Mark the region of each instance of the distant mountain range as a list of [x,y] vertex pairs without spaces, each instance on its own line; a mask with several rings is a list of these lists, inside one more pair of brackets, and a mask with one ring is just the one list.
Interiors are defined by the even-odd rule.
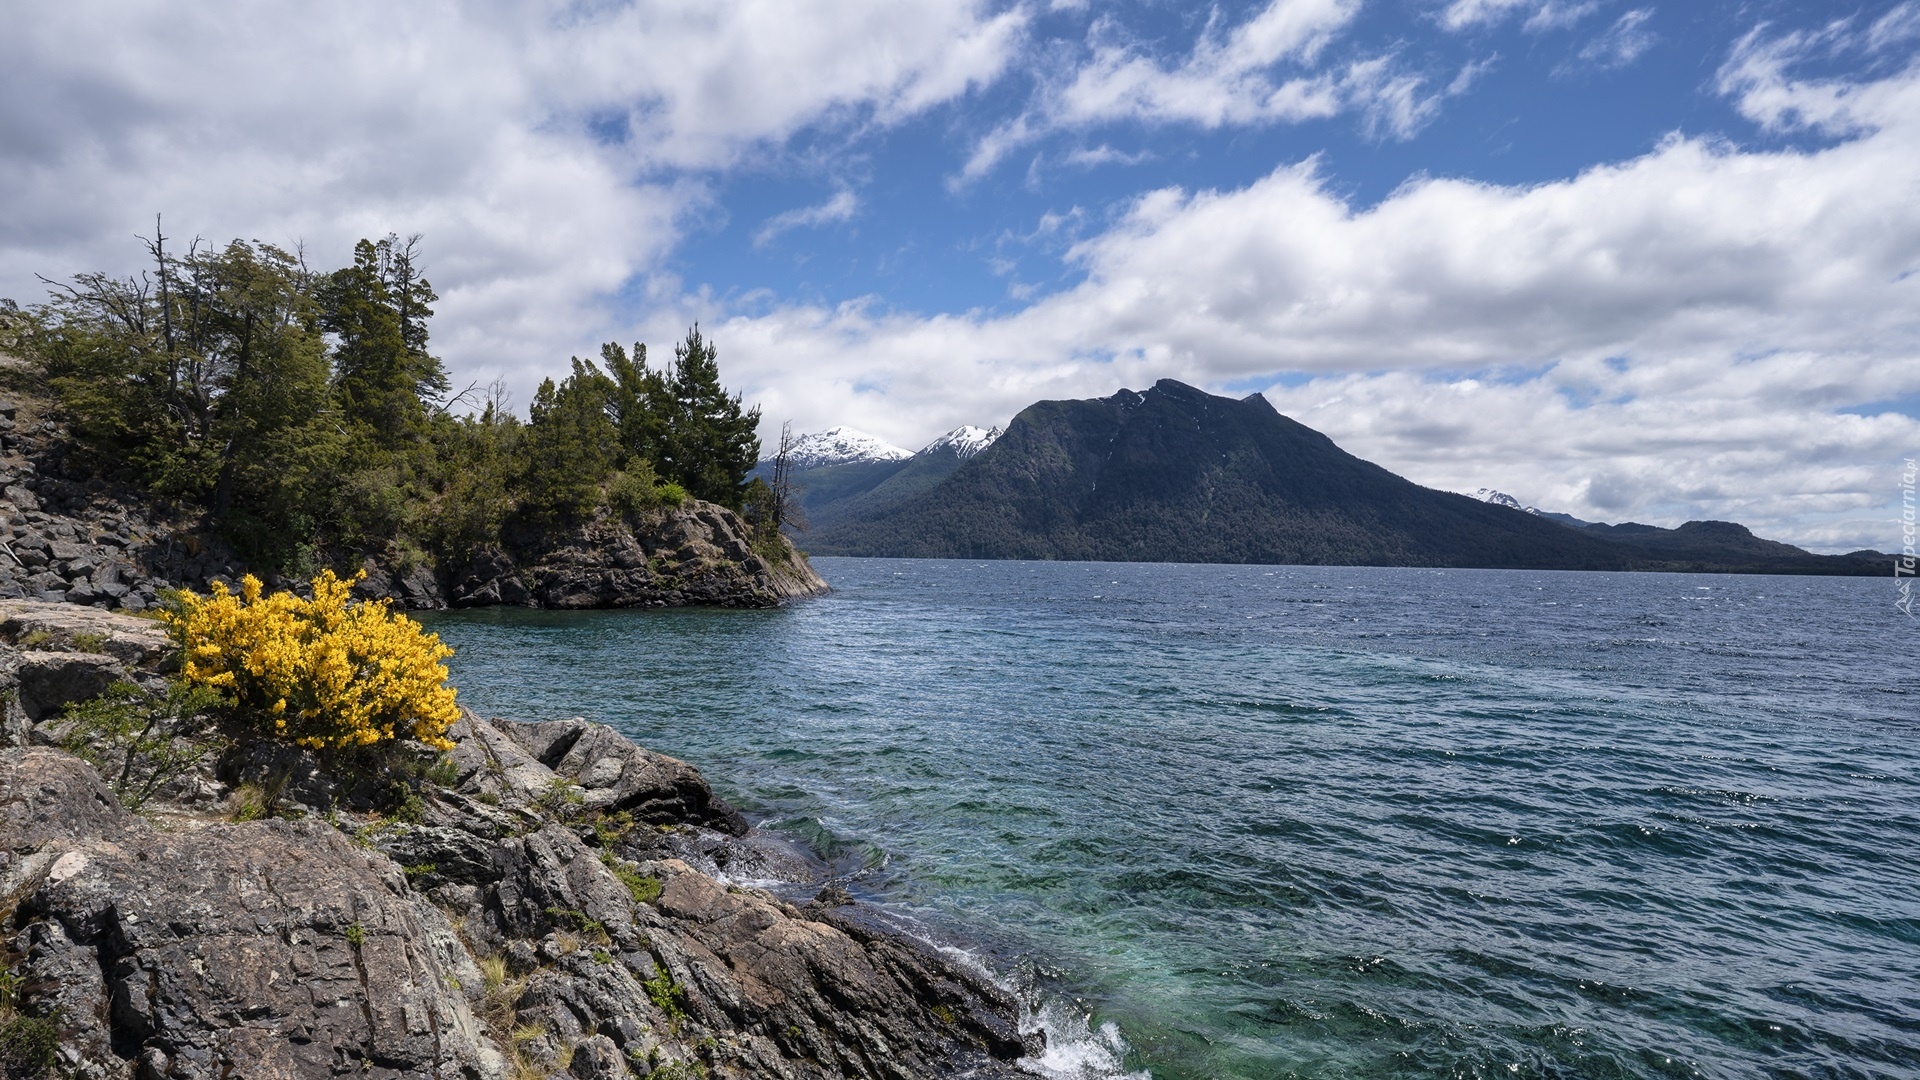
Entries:
[[1512,496],[1493,489],[1479,488],[1470,496],[1493,505],[1503,506],[1577,527],[1588,527],[1595,524],[1564,513],[1545,511],[1535,507],[1525,506]]
[[[809,528],[816,532],[835,526],[844,519],[862,517],[932,489],[999,438],[1003,429],[962,426],[942,435],[916,453],[903,450],[869,434],[845,427],[833,427],[826,432],[798,437],[789,455]],[[752,475],[771,477],[772,461],[761,461]]]
[[1869,552],[1827,557],[1753,536],[1743,525],[1693,521],[1672,530],[1637,524],[1600,525],[1530,509],[1485,488],[1475,497],[1427,489],[1339,449],[1329,438],[1280,414],[1258,393],[1236,401],[1164,379],[1142,393],[1124,389],[1108,398],[1034,403],[1005,429],[961,428],[909,456],[877,439],[844,428],[801,440],[809,446],[838,446],[794,477],[812,527],[801,545],[818,555],[1432,566],[1849,574],[1886,574],[1888,557]]

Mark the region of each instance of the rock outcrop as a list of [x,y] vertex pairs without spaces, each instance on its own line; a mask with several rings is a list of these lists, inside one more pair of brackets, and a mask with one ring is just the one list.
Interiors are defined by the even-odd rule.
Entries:
[[[756,550],[743,519],[724,507],[691,499],[679,507],[657,510],[637,521],[604,519],[557,533],[530,531],[512,535],[512,552],[495,547],[480,551],[467,565],[447,574],[444,595],[454,607],[513,605],[563,609],[683,606],[766,607],[828,591],[825,583],[783,537],[776,552]],[[418,578],[410,588],[403,579],[391,586],[402,598],[416,595],[424,583]],[[379,589],[376,567],[369,577]]]
[[[487,547],[460,566],[437,566],[415,559],[368,557],[358,594],[415,609],[501,605],[573,609],[682,606],[766,607],[827,591],[826,585],[787,540],[756,550],[744,520],[725,507],[691,499],[626,519],[605,518],[565,528],[512,530],[507,547]],[[55,422],[42,418],[33,402],[0,399],[0,599],[31,599],[137,612],[152,606],[163,589],[183,587],[204,592],[213,580],[236,581],[248,568],[201,520],[163,515],[133,492],[67,475],[68,446]]]
[[134,815],[90,764],[55,746],[61,721],[43,699],[29,715],[18,674],[77,657],[114,679],[158,680],[169,659],[146,620],[106,612],[18,601],[0,607],[0,641],[34,640],[32,653],[0,643],[10,749],[0,749],[0,926],[7,990],[0,1009],[55,1035],[57,1072],[86,1078],[316,1077],[834,1078],[1011,1077],[1039,1047],[1009,993],[919,941],[885,931],[840,889],[793,878],[796,902],[696,869],[688,852],[732,851],[762,872],[779,863],[756,853],[756,836],[689,764],[636,747],[609,728],[577,720],[526,725],[465,714],[447,760],[390,770],[372,785],[332,774],[330,764],[288,749],[247,746],[245,732],[225,731],[223,746]]

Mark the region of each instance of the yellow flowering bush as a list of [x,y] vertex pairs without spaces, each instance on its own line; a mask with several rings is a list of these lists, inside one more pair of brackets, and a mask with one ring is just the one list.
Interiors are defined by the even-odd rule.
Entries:
[[162,617],[183,649],[182,676],[188,684],[213,688],[238,705],[270,720],[275,733],[308,748],[334,750],[372,746],[409,736],[442,751],[453,747],[443,734],[458,717],[454,689],[444,684],[449,671],[440,662],[453,651],[406,616],[390,611],[387,602],[353,602],[349,591],[365,574],[344,580],[326,570],[313,580],[312,601],[286,591],[263,596],[261,581],[248,574],[237,594],[218,582],[206,598],[186,591]]

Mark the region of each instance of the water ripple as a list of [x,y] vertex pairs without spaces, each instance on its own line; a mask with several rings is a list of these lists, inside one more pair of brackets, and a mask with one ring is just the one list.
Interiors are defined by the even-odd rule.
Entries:
[[519,718],[588,715],[698,764],[765,826],[808,844],[858,893],[970,947],[1033,994],[1034,1017],[1060,1044],[1037,1068],[1052,1076],[1246,1077],[1920,1077],[1920,758],[1910,688],[1893,659],[1911,657],[1916,636],[1883,581],[1371,569],[819,560],[836,594],[779,612],[473,613],[437,617],[464,702]]

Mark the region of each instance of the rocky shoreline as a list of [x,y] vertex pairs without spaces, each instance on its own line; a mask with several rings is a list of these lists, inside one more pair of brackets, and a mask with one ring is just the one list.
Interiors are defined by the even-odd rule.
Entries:
[[[567,609],[687,606],[766,607],[825,592],[828,586],[784,537],[777,552],[756,550],[747,523],[726,507],[691,499],[629,520],[604,517],[562,528],[514,530],[501,545],[482,548],[455,566],[441,566],[405,552],[366,557],[367,579],[355,590],[362,598],[385,598],[412,610],[501,605]],[[139,612],[155,604],[160,593],[173,587],[206,591],[213,581],[236,581],[248,568],[213,532],[193,517],[170,518],[138,495],[95,479],[70,477],[62,430],[30,400],[0,399],[0,599],[29,599]],[[297,586],[299,582],[272,580],[274,586]]]
[[[186,760],[134,814],[74,747],[62,708],[122,679],[159,686],[174,654],[154,621],[70,604],[0,602],[0,687],[5,687],[5,744],[0,753],[0,921],[5,940],[0,1061],[26,1076],[14,1053],[37,1037],[54,1039],[51,1074],[96,1078],[329,1077],[819,1078],[1012,1077],[1042,1047],[1009,992],[922,942],[884,931],[861,907],[752,829],[688,764],[639,748],[609,728],[578,719],[532,724],[463,715],[444,760],[422,750],[410,782],[336,774],[314,756],[230,730],[167,732]],[[729,881],[715,863],[741,877],[786,880],[814,896],[800,905]]]

